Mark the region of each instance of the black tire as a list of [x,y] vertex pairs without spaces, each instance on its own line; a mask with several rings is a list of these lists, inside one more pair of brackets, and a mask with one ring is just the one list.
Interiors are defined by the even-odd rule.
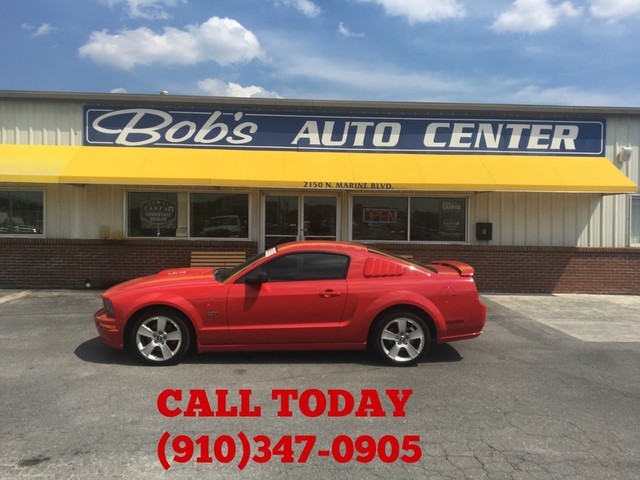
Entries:
[[386,363],[395,366],[405,366],[415,364],[427,351],[431,341],[429,329],[424,320],[415,314],[407,311],[394,311],[385,314],[377,320],[373,328],[371,340],[374,353]]
[[138,358],[145,363],[158,366],[175,364],[188,352],[193,338],[192,331],[188,322],[182,314],[173,310],[161,307],[147,310],[137,316],[132,326],[129,338],[129,346]]

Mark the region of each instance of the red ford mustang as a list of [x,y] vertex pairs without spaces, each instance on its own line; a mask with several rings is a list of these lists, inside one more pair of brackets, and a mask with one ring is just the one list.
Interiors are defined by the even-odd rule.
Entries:
[[454,261],[440,261],[422,265],[358,244],[307,241],[284,244],[269,250],[231,269],[189,268],[162,271],[155,275],[129,281],[113,287],[103,294],[104,307],[93,316],[100,338],[111,348],[131,348],[143,362],[158,365],[175,363],[195,346],[199,352],[226,351],[305,350],[363,350],[368,346],[384,361],[393,365],[406,365],[417,362],[426,352],[432,342],[442,343],[476,337],[482,333],[487,309],[479,298],[473,278],[474,269],[465,263]]

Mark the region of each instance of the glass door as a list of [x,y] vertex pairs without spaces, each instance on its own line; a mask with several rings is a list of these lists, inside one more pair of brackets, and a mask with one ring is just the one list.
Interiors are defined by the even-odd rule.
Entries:
[[299,197],[296,195],[267,195],[265,198],[264,210],[265,214],[264,233],[264,248],[268,249],[278,244],[298,240],[300,231],[299,224]]
[[272,195],[265,195],[264,206],[264,248],[267,249],[282,243],[299,240],[326,240],[333,241],[337,240],[338,210],[338,198],[334,195]]
[[333,196],[303,196],[303,222],[304,228],[302,240],[324,240],[335,241],[337,230],[337,197]]

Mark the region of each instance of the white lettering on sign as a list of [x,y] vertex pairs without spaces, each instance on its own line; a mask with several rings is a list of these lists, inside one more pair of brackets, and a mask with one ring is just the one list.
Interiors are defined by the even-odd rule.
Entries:
[[520,144],[521,139],[522,135],[525,130],[529,130],[530,126],[521,124],[507,124],[506,129],[512,131],[509,143],[507,149],[517,149]]
[[[225,120],[220,119],[222,112],[214,111],[200,128],[194,121],[185,120],[172,124],[174,120],[170,113],[153,109],[124,109],[109,112],[99,116],[93,121],[92,126],[95,130],[102,133],[116,136],[114,143],[118,145],[129,146],[143,146],[161,142],[172,144],[179,144],[191,141],[197,144],[214,144],[223,140],[232,144],[245,144],[252,141],[252,135],[258,131],[258,125],[252,122],[245,122],[230,126]],[[127,118],[131,117],[124,126],[111,128],[106,125],[115,117]],[[239,112],[232,116],[236,123],[242,119],[243,114]],[[120,125],[116,120],[115,124]],[[166,131],[162,132],[167,127]]]
[[446,141],[436,142],[436,136],[439,130],[445,130],[450,128],[451,123],[441,123],[433,122],[428,125],[426,131],[424,138],[424,144],[426,147],[437,148],[443,148],[447,147]]
[[502,134],[503,124],[499,124],[497,130],[494,132],[490,123],[480,123],[478,126],[478,133],[474,146],[475,148],[479,148],[484,144],[488,148],[495,149],[499,148],[499,144],[500,140]]
[[352,122],[352,124],[355,128],[355,135],[353,145],[355,147],[360,147],[364,146],[364,142],[366,133],[368,128],[374,126],[374,122]]
[[576,146],[575,142],[579,135],[579,127],[575,125],[565,125],[514,123],[499,123],[431,122],[426,127],[423,143],[425,147],[441,149],[466,149],[477,148],[498,149],[504,136],[508,150],[533,150],[576,151]]
[[376,125],[376,126],[373,138],[373,144],[377,147],[395,147],[399,142],[401,130],[401,126],[399,123],[389,122],[383,122]]
[[559,150],[563,148],[567,150],[576,150],[575,141],[579,134],[579,127],[576,125],[555,125],[554,132],[551,142],[550,150]]
[[333,132],[335,121],[327,121],[324,126],[321,141],[322,145],[329,146],[341,146],[345,145],[347,139],[350,122],[345,122],[342,133],[342,137],[338,140],[333,140]]
[[315,145],[320,146],[321,144],[318,128],[318,121],[307,121],[300,130],[297,135],[291,143],[294,145],[298,144],[302,140],[304,139],[308,141],[310,145]]
[[455,123],[453,129],[451,137],[450,146],[457,148],[471,148],[471,141],[473,134],[473,129],[475,125],[468,123]]
[[321,122],[310,120],[304,123],[291,143],[293,145],[298,145],[302,141],[306,141],[309,146],[322,147],[360,147],[364,146],[366,135],[373,126],[372,144],[376,147],[394,147],[399,144],[401,133],[401,124],[397,122],[353,122],[345,121],[340,131],[336,131],[336,121],[325,121]]
[[[157,110],[145,109],[127,109],[113,111],[102,115],[95,120],[92,126],[96,131],[107,134],[116,135],[115,144],[131,146],[151,144],[156,142],[161,139],[161,135],[156,131],[169,125],[173,119],[169,113]],[[111,129],[101,125],[102,122],[113,117],[129,116],[127,115],[134,114],[129,121],[124,127]],[[135,127],[145,115],[149,121],[157,121],[152,127],[141,129]],[[135,142],[128,141],[128,137],[135,134],[143,137]]]

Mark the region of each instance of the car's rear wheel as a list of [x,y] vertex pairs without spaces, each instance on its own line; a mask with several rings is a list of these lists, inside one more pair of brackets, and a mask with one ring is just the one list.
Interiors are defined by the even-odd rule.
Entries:
[[140,360],[153,365],[167,365],[176,363],[187,353],[192,339],[191,330],[183,315],[173,310],[161,308],[145,311],[137,317],[131,329],[130,346]]
[[430,331],[423,319],[413,313],[405,311],[395,311],[386,314],[379,318],[373,329],[372,340],[375,353],[386,363],[397,366],[401,366],[414,364],[427,352],[430,342]]

